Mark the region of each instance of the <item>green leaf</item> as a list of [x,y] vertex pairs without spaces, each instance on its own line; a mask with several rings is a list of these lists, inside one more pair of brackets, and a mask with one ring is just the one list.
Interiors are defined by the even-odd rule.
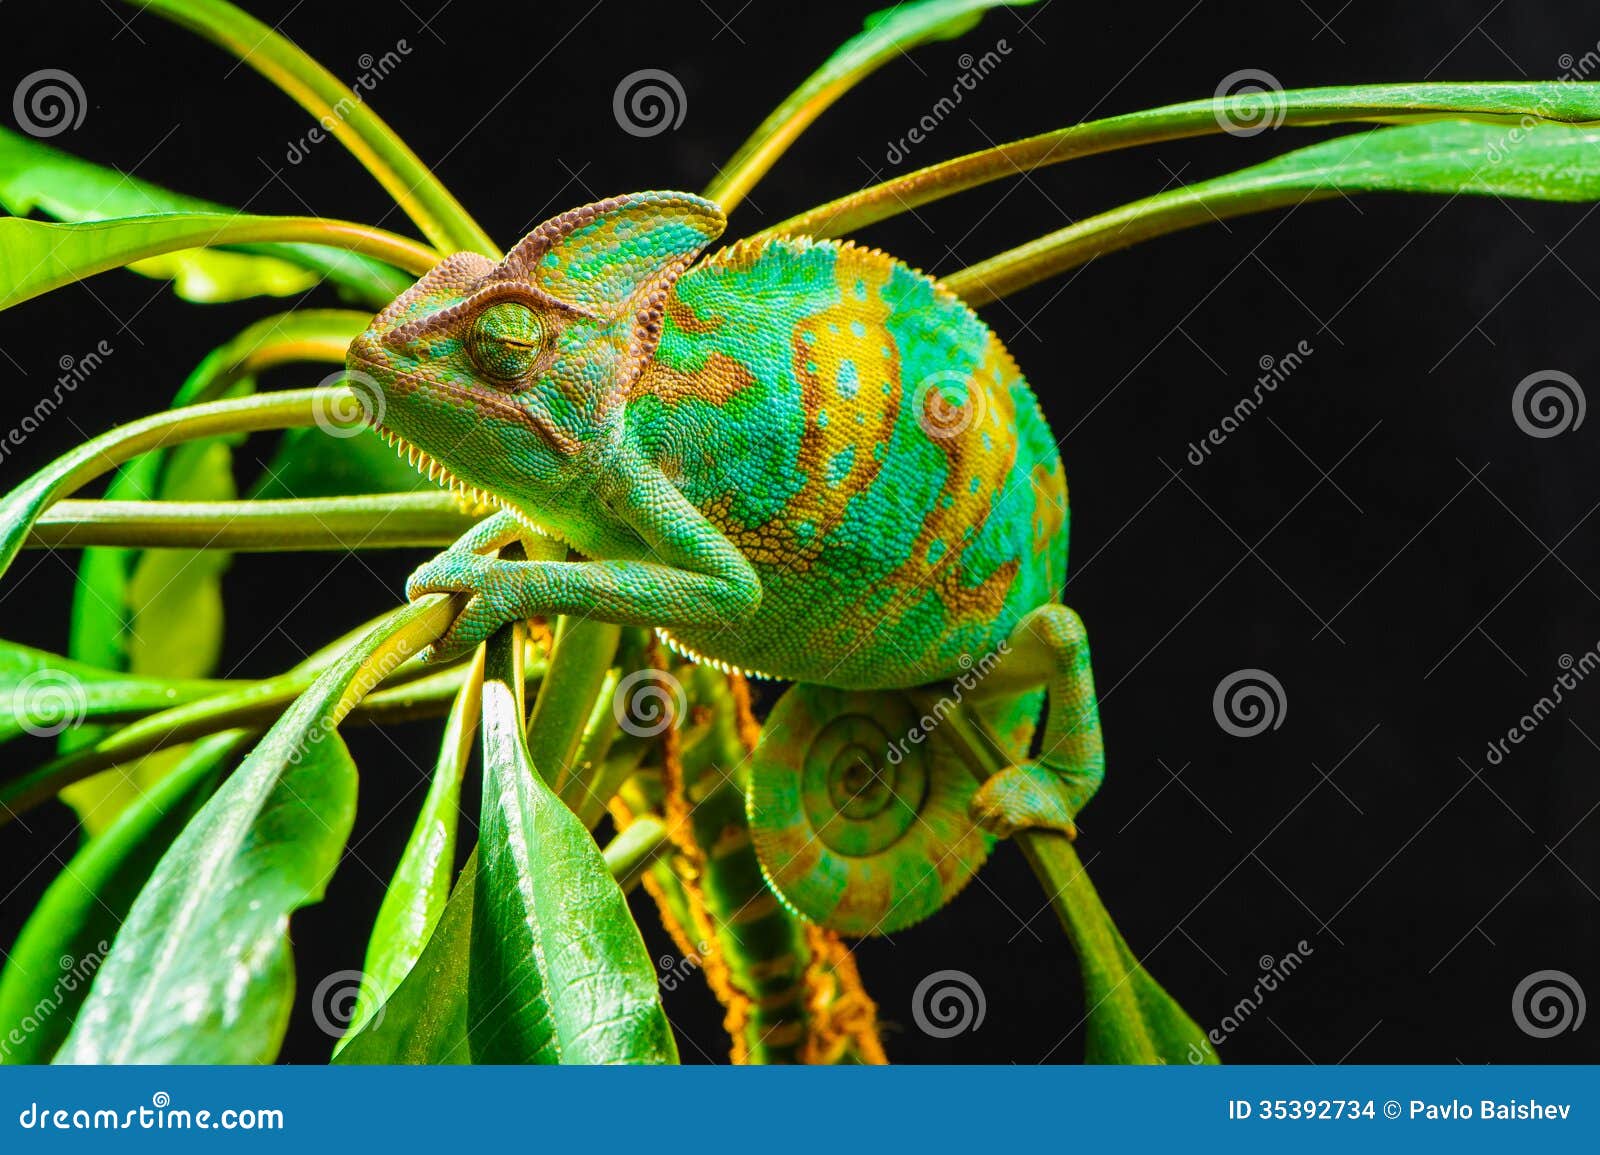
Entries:
[[484,794],[480,820],[479,865],[471,941],[468,1025],[475,1062],[675,1063],[676,1050],[659,997],[657,977],[623,895],[589,832],[534,770],[523,736],[521,704],[510,671],[511,629],[505,629],[490,644],[490,675],[483,687]]
[[1068,837],[1055,831],[1021,831],[1014,837],[1038,877],[1074,947],[1084,988],[1087,1040],[1085,1062],[1101,1064],[1198,1064],[1218,1061],[1204,1033],[1148,972],[1128,947],[1100,899]]
[[[230,301],[258,295],[288,296],[326,278],[350,299],[378,309],[411,284],[408,275],[381,262],[331,247],[301,244],[264,244],[250,247],[250,253],[191,248],[131,265],[130,270],[146,276],[174,280],[178,295],[202,303]],[[62,222],[76,222],[163,213],[207,212],[234,213],[229,206],[179,193],[79,158],[23,134],[0,127],[0,205],[19,218],[36,211]]]
[[1224,132],[1250,137],[1273,128],[1356,122],[1402,124],[1461,118],[1497,124],[1504,130],[1540,121],[1582,123],[1600,121],[1600,82],[1547,81],[1539,82],[1386,84],[1288,90],[1250,89],[1195,101],[1082,122],[930,165],[841,197],[772,226],[759,235],[845,236],[869,225],[986,183],[1075,159],[1143,145]]
[[437,263],[440,255],[402,237],[365,226],[319,218],[258,216],[220,213],[182,213],[60,224],[13,217],[0,218],[0,309],[9,308],[25,300],[106,271],[186,249],[271,241],[332,243],[367,254],[419,275]]
[[25,733],[40,737],[50,737],[89,720],[133,718],[209,697],[224,687],[223,683],[143,677],[100,669],[53,654],[0,639],[0,745]]
[[171,775],[147,792],[102,833],[86,842],[51,883],[21,930],[0,973],[0,1063],[41,1063],[50,1061],[69,1030],[120,925],[162,855],[214,787],[218,773],[243,751],[240,734],[221,734],[197,743]]
[[878,11],[867,17],[863,31],[840,47],[763,121],[705,190],[705,196],[731,212],[791,144],[818,116],[859,82],[884,64],[923,44],[960,37],[976,25],[986,10],[1003,5],[1018,6],[1030,4],[1036,0],[919,0]]
[[473,1061],[468,1032],[468,979],[477,874],[477,853],[475,849],[464,867],[420,957],[380,1010],[334,1052],[334,1063],[376,1065],[465,1064]]
[[428,167],[358,95],[278,31],[224,0],[127,0],[141,11],[151,11],[205,37],[271,81],[312,114],[323,130],[330,132],[366,167],[434,244],[446,252],[463,249],[498,257],[493,244]]
[[398,988],[423,953],[449,898],[453,871],[462,782],[475,742],[481,698],[481,667],[470,672],[451,709],[434,775],[400,862],[378,912],[369,939],[360,988],[348,1030],[333,1050],[336,1056],[352,1040]]
[[1250,168],[1157,195],[1085,220],[942,278],[948,288],[974,305],[991,301],[1105,254],[1153,237],[1228,218],[1340,195],[1381,192],[1510,197],[1579,203],[1600,198],[1600,126],[1537,123],[1526,127],[1459,121],[1439,121],[1352,134],[1295,151]]
[[409,653],[440,634],[452,612],[448,598],[422,600],[397,611],[332,663],[288,710],[176,839],[134,904],[57,1061],[73,1063],[244,1063],[273,1061],[281,1044],[296,986],[287,927],[293,911],[319,900],[340,859],[355,815],[356,771],[336,726],[364,693]]

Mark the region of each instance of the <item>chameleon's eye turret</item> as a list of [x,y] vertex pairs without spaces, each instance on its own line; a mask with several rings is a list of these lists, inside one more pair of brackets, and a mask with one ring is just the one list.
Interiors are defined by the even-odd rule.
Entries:
[[509,386],[522,383],[533,369],[544,343],[545,331],[538,316],[526,305],[517,301],[501,301],[485,307],[473,323],[465,343],[474,365],[485,378],[497,384]]

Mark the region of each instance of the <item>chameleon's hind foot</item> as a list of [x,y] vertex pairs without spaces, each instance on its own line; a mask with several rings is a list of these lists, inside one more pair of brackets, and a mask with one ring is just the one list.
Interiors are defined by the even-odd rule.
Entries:
[[970,801],[968,809],[970,818],[988,832],[998,837],[1008,837],[1019,829],[1040,828],[1057,830],[1075,839],[1077,833],[1070,794],[1057,772],[1030,762],[1010,767],[985,781]]

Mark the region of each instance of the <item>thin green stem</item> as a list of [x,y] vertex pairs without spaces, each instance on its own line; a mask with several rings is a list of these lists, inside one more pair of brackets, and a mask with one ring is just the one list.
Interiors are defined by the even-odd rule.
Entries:
[[[497,258],[498,249],[463,207],[401,138],[355,92],[278,31],[223,0],[124,0],[142,10],[151,11],[206,38],[258,72],[300,104],[320,123],[310,133],[331,133],[365,166],[436,247],[447,253],[461,248]],[[397,42],[396,63],[409,53],[403,38]]]
[[109,546],[129,548],[179,548],[269,552],[446,547],[483,517],[481,510],[465,508],[453,494],[438,492],[302,499],[190,502],[168,501],[59,501],[47,510],[34,525],[23,548],[46,549]]
[[1455,83],[1345,86],[1247,94],[1187,102],[1073,125],[937,163],[839,198],[772,226],[758,235],[841,236],[962,191],[1066,161],[1134,147],[1224,132],[1253,135],[1274,127],[1302,127],[1354,122],[1402,124],[1444,119],[1466,119],[1515,125],[1529,119],[1563,123],[1587,123],[1600,119],[1600,85],[1567,82]]

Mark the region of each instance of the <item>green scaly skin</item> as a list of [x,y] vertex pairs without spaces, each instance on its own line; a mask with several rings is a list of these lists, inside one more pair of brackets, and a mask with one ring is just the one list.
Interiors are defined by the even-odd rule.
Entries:
[[[974,313],[932,280],[882,253],[843,243],[787,238],[733,245],[693,264],[726,225],[718,206],[689,194],[654,191],[586,205],[540,225],[498,264],[468,252],[449,257],[383,311],[349,351],[355,381],[372,381],[379,428],[425,473],[501,509],[410,578],[410,597],[442,590],[472,595],[433,656],[457,653],[515,618],[571,614],[655,628],[682,653],[721,668],[846,690],[889,690],[954,680],[978,663],[990,715],[1006,716],[1006,701],[1044,685],[1050,706],[1041,754],[994,776],[933,830],[932,846],[959,843],[974,822],[996,836],[1031,826],[1067,830],[1100,782],[1104,761],[1086,639],[1078,615],[1054,602],[1065,576],[1068,506],[1062,463],[1036,400],[1008,351]],[[880,757],[867,774],[838,762],[816,784],[860,810],[887,803],[856,797],[865,781],[882,787]],[[802,913],[852,934],[886,929],[822,907],[791,886],[781,891]],[[496,550],[522,539],[530,561],[501,560]]]

